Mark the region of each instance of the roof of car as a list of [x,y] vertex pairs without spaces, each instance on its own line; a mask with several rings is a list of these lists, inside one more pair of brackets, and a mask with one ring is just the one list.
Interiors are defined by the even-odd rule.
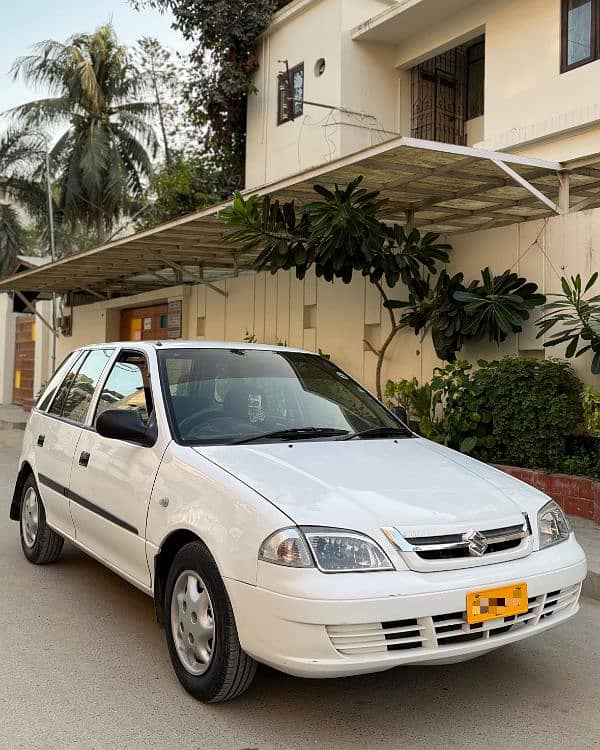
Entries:
[[176,349],[247,349],[251,350],[299,352],[310,354],[314,353],[299,348],[255,343],[227,341],[170,340],[162,340],[160,341],[130,341],[110,342],[86,345],[77,348],[80,350],[110,348],[117,347],[147,350]]

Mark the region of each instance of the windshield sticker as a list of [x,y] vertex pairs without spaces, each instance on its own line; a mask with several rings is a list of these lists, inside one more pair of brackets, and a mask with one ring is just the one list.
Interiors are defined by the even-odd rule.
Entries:
[[259,422],[265,422],[265,414],[262,402],[262,396],[259,394],[248,394],[248,415],[250,422],[254,423]]

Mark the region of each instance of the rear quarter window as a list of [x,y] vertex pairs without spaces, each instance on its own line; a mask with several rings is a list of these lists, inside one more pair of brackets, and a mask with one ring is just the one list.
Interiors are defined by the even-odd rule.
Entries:
[[75,369],[85,353],[81,351],[75,351],[68,355],[58,368],[44,387],[38,400],[35,408],[41,411],[47,411],[64,379],[68,373]]

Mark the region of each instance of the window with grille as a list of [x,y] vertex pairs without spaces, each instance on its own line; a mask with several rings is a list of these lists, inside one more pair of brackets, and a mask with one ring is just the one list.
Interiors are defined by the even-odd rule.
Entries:
[[484,38],[480,38],[466,45],[462,45],[429,59],[412,69],[412,133],[413,137],[458,145],[466,145],[466,121],[484,115],[485,43]]
[[304,86],[304,64],[302,63],[281,74],[278,77],[278,125],[291,121],[295,119],[303,114]]

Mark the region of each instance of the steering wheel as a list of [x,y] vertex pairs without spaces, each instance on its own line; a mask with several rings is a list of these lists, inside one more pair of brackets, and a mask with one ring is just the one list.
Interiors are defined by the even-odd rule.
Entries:
[[209,417],[223,416],[221,410],[210,407],[211,408],[206,408],[184,418],[179,424],[179,428],[181,432],[193,432],[196,427],[203,421],[204,421]]

